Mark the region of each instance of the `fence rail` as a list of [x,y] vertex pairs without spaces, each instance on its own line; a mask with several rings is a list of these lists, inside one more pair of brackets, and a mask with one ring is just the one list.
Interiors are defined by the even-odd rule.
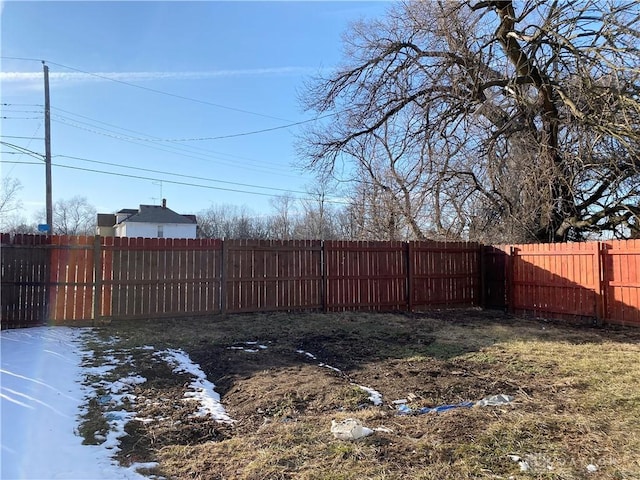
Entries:
[[130,238],[16,235],[0,234],[2,279],[1,298],[2,328],[42,324],[96,321],[107,319],[286,310],[313,310],[332,311],[355,310],[394,311],[470,306],[507,309],[515,313],[577,321],[591,321],[640,326],[640,240],[564,244],[484,246],[472,243],[396,242],[145,239]]

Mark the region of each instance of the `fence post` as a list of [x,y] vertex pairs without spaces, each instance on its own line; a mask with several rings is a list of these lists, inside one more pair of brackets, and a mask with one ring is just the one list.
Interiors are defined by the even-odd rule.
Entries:
[[607,301],[607,290],[606,264],[603,257],[607,254],[606,245],[600,242],[597,242],[596,247],[596,259],[597,285],[596,309],[597,321],[602,324],[606,323]]
[[479,271],[479,287],[480,291],[479,306],[484,309],[486,308],[486,294],[485,290],[486,282],[485,248],[485,246],[481,244],[476,244],[478,253]]
[[327,246],[325,240],[321,240],[321,260],[320,264],[322,281],[321,290],[322,310],[325,314],[328,309],[328,303],[327,299],[328,289],[327,264]]
[[222,249],[220,273],[220,310],[221,314],[226,313],[226,277],[227,271],[226,264],[228,260],[227,243],[223,238],[221,241],[222,245]]
[[413,270],[412,266],[413,254],[412,242],[405,242],[405,255],[407,278],[407,306],[409,312],[413,312]]
[[515,263],[518,249],[513,246],[509,246],[509,255],[507,258],[507,262],[505,266],[506,273],[505,278],[505,287],[507,290],[507,311],[512,314],[515,313],[515,296],[514,279]]
[[102,278],[103,276],[101,248],[101,236],[95,234],[93,248],[93,274],[94,284],[93,288],[94,292],[93,299],[93,307],[92,324],[95,326],[99,319],[101,314],[102,296]]

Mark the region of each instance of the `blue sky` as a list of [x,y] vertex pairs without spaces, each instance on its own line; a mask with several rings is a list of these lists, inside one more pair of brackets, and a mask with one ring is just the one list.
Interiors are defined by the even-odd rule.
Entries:
[[[160,196],[167,198],[168,206],[181,213],[196,213],[212,204],[246,205],[259,214],[269,211],[269,196],[289,191],[299,197],[313,177],[292,167],[297,159],[294,144],[300,126],[241,136],[234,135],[264,130],[310,119],[312,114],[302,111],[299,100],[305,79],[336,66],[342,58],[341,36],[352,21],[382,15],[389,4],[376,2],[75,2],[6,1],[2,3],[1,31],[2,57],[0,83],[2,107],[1,140],[44,154],[43,89],[42,65],[39,61],[11,59],[7,57],[46,60],[50,70],[53,201],[84,195],[100,212],[112,212],[141,204],[160,203]],[[44,162],[24,154],[10,154],[17,149],[2,144],[2,160],[24,164],[0,164],[2,175],[18,178],[24,187],[20,193],[27,218],[45,206]],[[190,178],[123,168],[108,163],[196,177]],[[172,184],[169,180],[217,188],[203,188]],[[109,175],[64,167],[108,171],[119,175]],[[95,76],[90,73],[143,87],[138,88]],[[229,191],[222,188],[263,193],[256,195]],[[205,140],[184,140],[225,136],[234,137]],[[151,178],[163,179],[162,186]],[[128,178],[126,174],[149,179]],[[23,162],[41,162],[32,166]]]

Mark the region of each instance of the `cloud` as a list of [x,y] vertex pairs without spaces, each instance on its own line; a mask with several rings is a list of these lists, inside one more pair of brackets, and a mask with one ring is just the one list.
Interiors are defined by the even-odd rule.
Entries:
[[[281,67],[246,69],[236,69],[205,71],[198,72],[194,71],[173,72],[153,71],[129,72],[95,72],[91,73],[71,72],[50,72],[49,77],[51,82],[80,82],[113,80],[127,82],[158,80],[198,80],[244,76],[287,75],[315,74],[319,69],[310,67],[285,66]],[[42,81],[42,71],[36,72],[0,72],[0,82],[15,83]]]

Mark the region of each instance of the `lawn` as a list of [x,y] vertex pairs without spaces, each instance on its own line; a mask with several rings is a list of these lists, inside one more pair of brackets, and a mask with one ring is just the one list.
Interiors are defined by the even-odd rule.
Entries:
[[[127,356],[125,365],[108,373],[112,376],[138,374],[148,381],[134,385],[136,420],[128,423],[119,454],[122,463],[158,461],[158,467],[149,473],[171,478],[224,479],[501,479],[517,478],[564,479],[640,479],[640,330],[634,329],[588,328],[511,317],[497,312],[458,310],[414,314],[334,313],[283,313],[217,316],[207,318],[118,321],[97,330],[103,341],[93,345],[96,364],[106,355]],[[190,374],[175,372],[143,346],[183,350],[208,375],[233,423],[219,423],[207,417],[194,417],[184,397]],[[514,401],[505,405],[454,409],[442,413],[399,415],[396,400],[406,400],[410,409],[479,400],[493,394],[513,395]],[[330,432],[331,421],[355,417],[375,433],[357,441],[336,440]],[[106,424],[95,400],[88,410],[82,429],[87,443],[99,443]],[[382,405],[373,405],[364,386],[382,393]]]

